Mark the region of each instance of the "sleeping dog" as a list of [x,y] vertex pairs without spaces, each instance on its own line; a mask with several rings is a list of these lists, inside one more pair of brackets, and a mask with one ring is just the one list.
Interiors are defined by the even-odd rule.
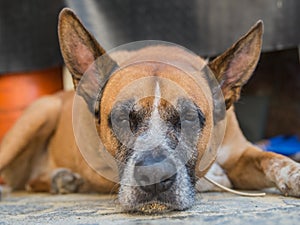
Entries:
[[[259,59],[262,43],[263,23],[259,21],[229,49],[213,60],[209,62],[181,48],[174,46],[152,46],[133,51],[121,52],[119,56],[125,58],[154,57],[169,61],[178,62],[191,71],[195,68],[208,67],[218,81],[221,93],[224,97],[224,119],[226,123],[225,134],[217,156],[205,157],[215,123],[213,112],[214,98],[207,81],[199,76],[200,85],[179,68],[159,61],[142,61],[122,67],[111,57],[105,51],[85,28],[75,14],[70,9],[64,9],[59,16],[59,39],[62,53],[65,63],[72,75],[74,86],[78,94],[87,105],[87,113],[93,116],[97,133],[102,142],[102,146],[118,163],[118,174],[119,184],[98,173],[89,163],[80,151],[76,142],[72,125],[72,108],[75,92],[62,92],[42,98],[31,105],[3,139],[0,148],[0,172],[9,186],[14,189],[26,189],[33,192],[46,191],[56,193],[91,192],[110,193],[117,190],[120,203],[125,210],[132,211],[149,209],[154,211],[159,208],[171,210],[182,210],[192,206],[197,186],[201,189],[204,176],[212,165],[220,167],[229,180],[227,184],[239,189],[259,189],[276,186],[284,195],[300,196],[300,166],[289,158],[261,150],[246,140],[239,127],[233,105],[239,98],[242,86],[247,82],[254,70]],[[80,85],[83,75],[93,63],[97,77]],[[128,86],[137,80],[143,80],[140,86],[134,86],[120,99],[116,100],[120,90]],[[184,90],[184,94],[166,82],[166,79]],[[99,80],[105,80],[102,90],[95,84]],[[93,62],[102,56],[102,64]],[[83,145],[89,146],[92,142],[84,140]],[[89,131],[85,127],[81,127],[82,134]],[[97,96],[95,104],[89,102]],[[188,128],[185,134],[184,126]],[[84,120],[84,116],[77,121]]]

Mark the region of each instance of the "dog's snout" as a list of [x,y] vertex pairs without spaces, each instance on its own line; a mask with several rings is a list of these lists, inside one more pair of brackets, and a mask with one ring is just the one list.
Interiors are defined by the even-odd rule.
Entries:
[[166,191],[172,186],[176,178],[176,167],[172,160],[168,159],[166,156],[162,155],[155,157],[151,155],[147,155],[149,156],[143,158],[143,159],[138,161],[135,165],[134,173],[134,177],[137,183],[143,191],[155,194]]

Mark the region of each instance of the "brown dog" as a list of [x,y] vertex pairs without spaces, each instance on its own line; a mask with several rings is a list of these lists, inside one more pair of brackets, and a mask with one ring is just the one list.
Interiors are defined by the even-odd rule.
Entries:
[[[64,92],[51,96],[42,98],[30,106],[24,114],[4,138],[0,147],[0,172],[8,185],[15,189],[26,189],[32,191],[50,191],[56,193],[83,192],[92,191],[107,193],[118,190],[120,204],[127,210],[153,209],[157,206],[181,210],[193,205],[196,181],[205,175],[214,161],[223,168],[234,188],[244,189],[258,189],[276,186],[284,195],[300,196],[300,166],[292,160],[277,154],[262,151],[247,141],[240,130],[232,105],[239,97],[242,86],[247,82],[255,68],[261,51],[263,26],[259,21],[252,29],[227,51],[209,63],[180,48],[164,46],[148,47],[134,52],[123,52],[122,57],[154,56],[158,58],[177,61],[191,69],[208,66],[213,72],[220,85],[226,103],[226,129],[225,136],[217,157],[207,158],[205,166],[201,165],[214,125],[212,95],[209,91],[207,80],[201,79],[201,90],[190,77],[176,67],[159,62],[149,62],[134,63],[124,68],[118,68],[118,64],[108,56],[92,35],[86,30],[73,12],[67,9],[61,12],[59,22],[59,36],[62,53],[66,64],[73,77],[75,89],[79,86],[83,74],[98,57],[104,55],[103,64],[96,67],[99,80],[104,80],[109,71],[113,71],[101,92],[95,86],[93,82],[82,84],[79,93],[87,103],[90,114],[94,116],[97,131],[107,152],[114,156],[122,166],[118,164],[119,185],[98,173],[89,164],[78,149],[72,127],[72,106],[75,92]],[[116,101],[119,91],[133,82],[145,78],[140,90],[136,86],[120,100]],[[171,86],[164,83],[165,78],[182,87],[189,98],[183,95]],[[132,135],[131,139],[123,131],[125,125],[129,126]],[[96,106],[88,103],[96,93],[98,97]],[[181,131],[187,126],[192,132],[185,135]],[[142,92],[147,93],[147,97],[142,97]],[[164,54],[171,50],[172,55]],[[92,145],[88,141],[83,145]]]

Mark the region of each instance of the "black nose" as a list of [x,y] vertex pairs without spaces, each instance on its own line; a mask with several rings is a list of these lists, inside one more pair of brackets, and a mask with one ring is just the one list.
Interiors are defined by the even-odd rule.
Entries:
[[143,191],[150,193],[157,194],[168,190],[173,184],[176,178],[176,167],[172,160],[163,155],[155,156],[148,154],[140,160],[135,164],[134,173],[134,177],[137,183]]

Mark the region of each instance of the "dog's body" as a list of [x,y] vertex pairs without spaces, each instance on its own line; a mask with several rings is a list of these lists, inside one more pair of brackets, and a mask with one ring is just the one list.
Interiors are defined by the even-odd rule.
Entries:
[[[120,171],[119,199],[124,208],[130,210],[139,209],[142,205],[155,203],[166,204],[173,209],[184,209],[192,205],[196,179],[203,177],[210,167],[212,162],[202,170],[197,169],[208,144],[208,140],[213,126],[212,103],[213,99],[205,97],[203,91],[208,90],[206,81],[202,82],[202,90],[197,90],[196,86],[188,76],[170,66],[154,62],[142,62],[117,71],[105,85],[98,111],[100,115],[97,128],[106,150],[126,165]],[[22,117],[2,141],[0,148],[0,171],[8,185],[16,189],[26,188],[31,191],[50,191],[56,193],[81,192],[95,191],[105,193],[117,192],[116,183],[103,177],[92,169],[83,157],[76,143],[72,127],[72,111],[74,92],[62,92],[55,95],[42,98],[29,107]],[[258,189],[275,186],[287,195],[300,196],[300,165],[287,158],[273,153],[262,151],[247,141],[240,130],[232,105],[239,97],[241,87],[249,79],[258,61],[261,45],[262,24],[258,23],[253,29],[228,51],[208,64],[220,83],[226,103],[226,130],[224,139],[215,162],[221,166],[235,188],[250,189]],[[83,27],[72,12],[65,10],[60,17],[60,41],[65,62],[73,76],[75,88],[77,87],[83,73],[96,57],[101,55],[105,52]],[[133,148],[119,142],[112,132],[110,117],[116,110],[118,117],[122,117],[115,102],[118,91],[140,78],[149,78],[141,88],[152,97],[142,98],[136,90],[126,95],[126,101],[133,97],[139,100],[131,104],[137,115],[142,117],[138,120],[129,121],[136,135]],[[171,48],[173,60],[180,61],[192,70],[196,67],[203,67],[208,63],[199,57],[195,57],[181,49],[162,47],[150,47],[132,53],[124,52],[124,57],[136,58],[149,54],[164,58],[164,52]],[[183,107],[192,109],[183,115],[190,115],[181,122],[181,127],[185,123],[192,127],[195,121],[200,121],[199,127],[193,128],[199,139],[188,139],[189,143],[184,143],[181,149],[192,155],[185,164],[177,154],[174,145],[178,146],[178,124],[172,120]],[[157,170],[167,176],[163,181],[159,180],[147,185],[138,182],[135,166],[140,163],[144,165],[161,163],[165,164]],[[175,90],[164,84],[162,78],[172,80],[185,90],[192,99],[185,99]],[[132,149],[151,148],[147,142],[164,137],[159,145],[152,150],[164,160],[158,160],[151,151],[140,152]],[[92,85],[82,95],[86,101],[89,97],[89,91],[94,91]],[[108,71],[115,66],[113,60],[107,58]],[[141,174],[150,179],[149,171],[142,170]],[[162,176],[156,174],[156,169],[150,171],[153,176]],[[175,152],[171,158],[164,159],[171,152]],[[140,186],[131,185],[134,179]],[[178,169],[174,174],[170,174],[174,168]],[[198,183],[201,190],[201,178]],[[169,99],[172,104],[163,99]]]

